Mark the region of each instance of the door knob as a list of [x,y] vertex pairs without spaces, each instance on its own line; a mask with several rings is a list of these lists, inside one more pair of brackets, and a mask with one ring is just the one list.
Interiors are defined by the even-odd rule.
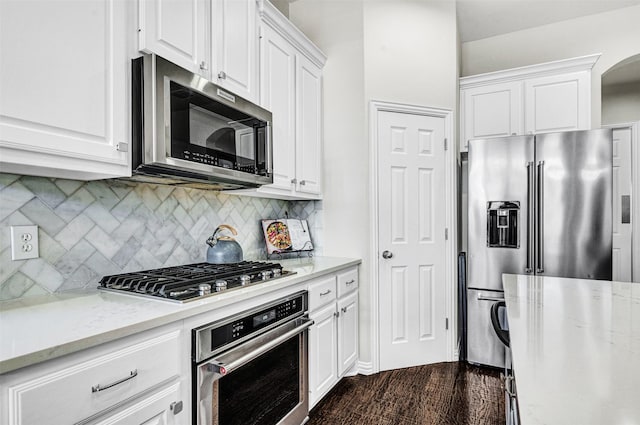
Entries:
[[385,259],[389,259],[393,257],[393,253],[387,250],[385,250],[384,252],[383,250],[382,257]]

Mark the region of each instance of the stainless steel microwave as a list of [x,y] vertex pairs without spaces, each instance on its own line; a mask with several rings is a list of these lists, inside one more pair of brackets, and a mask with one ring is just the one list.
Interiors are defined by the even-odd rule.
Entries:
[[272,113],[212,83],[204,78],[155,55],[145,55],[132,61],[132,133],[132,179],[149,183],[174,184],[211,189],[231,189],[255,187],[273,182],[272,167]]

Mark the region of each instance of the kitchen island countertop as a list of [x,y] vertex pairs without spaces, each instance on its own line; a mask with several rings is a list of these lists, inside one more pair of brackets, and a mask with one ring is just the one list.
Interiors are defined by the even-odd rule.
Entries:
[[521,425],[558,424],[626,424],[640,424],[640,283],[631,283],[505,274],[503,279],[510,332],[510,340]]
[[227,306],[278,290],[302,284],[309,279],[359,264],[361,260],[357,259],[322,257],[305,258],[274,261],[280,263],[286,270],[295,271],[293,275],[182,304],[98,290],[72,291],[49,295],[0,302],[0,373],[4,373],[121,338]]

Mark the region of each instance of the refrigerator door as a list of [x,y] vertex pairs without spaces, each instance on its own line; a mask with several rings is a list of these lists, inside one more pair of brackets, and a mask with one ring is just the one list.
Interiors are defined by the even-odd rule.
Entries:
[[505,363],[505,347],[498,338],[493,328],[490,316],[491,306],[498,301],[504,300],[504,292],[467,289],[467,296],[468,320],[467,327],[468,331],[467,342],[467,361],[475,364],[486,365],[497,367],[504,367]]
[[[514,136],[506,138],[478,139],[469,141],[468,208],[468,288],[502,290],[502,273],[524,274],[533,272],[533,239],[527,236],[533,234],[533,210],[528,207],[533,200],[534,160],[534,136]],[[470,312],[469,321],[473,320]]]
[[595,130],[536,135],[536,156],[538,204],[536,262],[536,274],[562,277],[611,280],[612,274],[612,129],[599,129]]

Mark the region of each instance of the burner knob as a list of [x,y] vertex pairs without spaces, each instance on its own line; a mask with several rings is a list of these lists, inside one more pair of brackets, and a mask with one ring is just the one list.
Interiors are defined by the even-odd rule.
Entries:
[[245,274],[240,276],[240,281],[242,285],[246,285],[246,284],[250,283],[251,279],[251,278],[249,275]]
[[223,280],[217,280],[215,281],[216,291],[221,291],[227,288],[227,281]]
[[198,288],[199,294],[200,296],[207,295],[211,293],[211,286],[210,284],[202,283],[203,284],[199,284]]
[[260,277],[261,275],[262,280],[266,280],[270,278],[272,275],[272,271],[268,270],[265,270],[260,272]]
[[274,268],[270,270],[273,274],[274,279],[276,277],[277,277],[281,276],[282,272],[282,269],[280,268]]

